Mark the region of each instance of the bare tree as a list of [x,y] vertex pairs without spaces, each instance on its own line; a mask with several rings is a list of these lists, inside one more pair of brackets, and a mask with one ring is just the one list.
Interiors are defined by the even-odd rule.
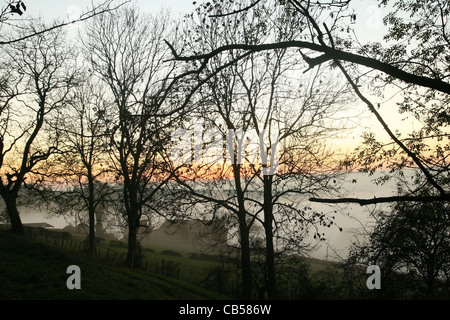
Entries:
[[[321,76],[319,71],[309,78],[298,78],[297,61],[290,51],[283,49],[264,54],[252,53],[227,68],[216,71],[240,54],[239,50],[213,56],[202,66],[205,82],[199,93],[200,105],[192,116],[204,122],[202,127],[198,126],[192,149],[195,162],[178,175],[179,182],[193,195],[197,202],[209,202],[234,216],[237,221],[241,259],[243,297],[252,297],[252,277],[251,264],[250,229],[256,223],[261,223],[264,229],[267,273],[266,284],[262,291],[268,290],[269,297],[276,297],[275,245],[274,240],[276,232],[281,230],[280,213],[286,223],[295,214],[304,222],[305,231],[319,219],[320,214],[315,215],[317,219],[306,217],[310,214],[291,204],[292,198],[286,201],[289,195],[312,194],[320,190],[331,189],[328,183],[334,176],[325,174],[325,168],[320,176],[317,166],[325,165],[327,154],[318,138],[332,134],[331,119],[339,109],[335,106],[342,104],[348,90],[343,90],[337,93],[332,90],[325,90],[319,95],[316,91],[327,84],[336,87],[338,83]],[[264,41],[268,38],[281,39],[295,37],[298,29],[292,12],[281,10],[276,12],[268,6],[253,14],[236,14],[228,16],[222,20],[209,19],[199,6],[199,23],[193,26],[189,25],[189,33],[194,32],[192,51],[211,50],[222,43],[241,41],[248,43]],[[183,138],[188,140],[188,147],[184,151],[184,160],[191,161],[190,134]],[[212,216],[220,214],[218,209],[208,209]],[[270,21],[260,18],[270,16]],[[254,134],[246,137],[251,130]]]
[[59,134],[62,145],[59,156],[55,157],[52,172],[54,179],[53,185],[58,186],[52,189],[50,202],[57,202],[56,210],[58,214],[83,215],[87,213],[89,229],[89,252],[95,255],[96,219],[101,220],[101,215],[107,207],[106,203],[111,201],[114,190],[108,184],[109,176],[112,172],[110,160],[107,153],[111,129],[110,118],[110,103],[106,98],[104,87],[95,82],[94,78],[89,78],[77,87],[72,97],[67,100],[67,107],[61,112],[53,124],[54,128]]
[[[49,119],[65,106],[66,99],[77,82],[74,69],[71,64],[74,60],[74,50],[64,43],[64,34],[61,29],[55,29],[44,36],[40,35],[15,44],[8,47],[2,46],[3,53],[2,64],[8,67],[2,68],[3,88],[1,117],[2,121],[0,151],[0,164],[1,170],[0,193],[5,202],[13,232],[22,233],[23,229],[17,206],[17,199],[21,188],[25,185],[31,186],[40,180],[40,166],[53,154],[58,151],[59,137],[46,125]],[[30,26],[31,33],[35,30],[35,26]]]
[[170,78],[175,66],[173,62],[166,62],[168,49],[162,39],[174,35],[168,12],[152,16],[139,13],[136,8],[130,7],[96,17],[88,27],[86,37],[84,41],[87,54],[93,70],[107,86],[115,109],[114,114],[110,150],[118,180],[123,186],[123,214],[128,224],[128,246],[127,265],[132,266],[138,249],[137,234],[143,218],[151,212],[149,203],[153,201],[157,193],[170,177],[166,170],[165,151],[171,136],[166,134],[165,129],[170,121],[171,108],[176,106],[167,105],[166,101],[172,82]]
[[[189,165],[185,172],[177,172],[178,182],[185,187],[194,198],[194,202],[201,203],[208,208],[204,211],[220,217],[220,208],[232,216],[236,222],[229,222],[229,229],[233,225],[237,225],[242,275],[242,297],[249,299],[252,295],[252,281],[250,239],[250,229],[254,222],[245,199],[248,183],[245,178],[246,172],[249,168],[244,166],[242,161],[245,156],[232,147],[235,143],[233,135],[235,131],[247,132],[251,128],[249,118],[250,113],[242,98],[242,88],[239,84],[239,70],[235,68],[224,69],[219,73],[215,74],[213,70],[227,62],[228,57],[217,56],[207,67],[211,72],[211,76],[202,81],[203,87],[199,89],[199,106],[193,114],[194,118],[204,122],[204,126],[195,126],[197,137],[201,141],[194,141],[194,166]],[[196,52],[204,47],[211,48],[220,44],[239,39],[246,41],[254,41],[255,37],[263,36],[262,25],[256,16],[249,16],[231,17],[222,23],[208,19],[205,13],[199,7],[196,16],[192,15],[187,28],[190,50]],[[211,142],[219,147],[212,159],[208,156],[208,150],[212,149]],[[230,131],[232,141],[227,141],[227,147],[223,148],[223,143]],[[224,153],[228,153],[231,164],[223,163]],[[213,135],[208,137],[207,130],[213,131]],[[213,209],[209,209],[204,202],[210,203]],[[195,181],[189,185],[186,180]],[[240,146],[246,143],[241,140]],[[200,21],[208,20],[206,24]],[[217,179],[218,184],[214,183]]]

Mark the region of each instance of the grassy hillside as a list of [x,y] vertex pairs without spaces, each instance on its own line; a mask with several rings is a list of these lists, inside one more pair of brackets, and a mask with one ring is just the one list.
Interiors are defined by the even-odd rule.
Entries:
[[[137,300],[144,299],[148,300],[161,299],[228,299],[229,297],[223,296],[178,280],[135,270],[131,271],[124,267],[108,263],[103,260],[89,257],[80,252],[62,249],[23,237],[18,237],[5,232],[0,232],[0,299],[112,299]],[[69,276],[66,272],[69,265],[78,265],[81,270],[81,290],[68,290],[66,283]]]

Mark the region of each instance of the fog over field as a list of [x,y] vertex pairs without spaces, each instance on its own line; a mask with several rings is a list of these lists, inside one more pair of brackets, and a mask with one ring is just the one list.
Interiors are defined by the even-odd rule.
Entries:
[[[346,257],[348,247],[354,237],[361,233],[362,227],[364,225],[370,224],[370,213],[376,209],[387,208],[388,204],[373,206],[361,206],[358,204],[325,204],[313,203],[305,200],[304,203],[319,212],[323,212],[335,217],[335,225],[330,228],[324,227],[319,231],[325,233],[326,240],[318,249],[310,253],[313,258],[335,260]],[[377,186],[373,181],[383,174],[377,173],[372,176],[360,173],[351,173],[346,178],[343,188],[347,191],[342,195],[346,197],[363,198],[368,198],[395,195],[396,189],[396,184],[394,180],[383,185]],[[69,224],[63,216],[50,216],[48,212],[41,210],[28,207],[21,207],[20,212],[23,223],[47,222],[56,228],[63,228]],[[342,227],[342,232],[339,231],[338,227]]]

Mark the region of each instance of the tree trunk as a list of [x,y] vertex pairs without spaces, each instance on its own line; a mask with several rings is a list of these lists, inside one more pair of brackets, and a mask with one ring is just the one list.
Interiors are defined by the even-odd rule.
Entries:
[[94,185],[92,177],[91,179],[92,174],[90,168],[88,169],[89,181],[89,186],[88,184],[89,190],[88,207],[89,217],[89,251],[90,255],[94,256],[95,254],[96,247],[95,230],[95,216],[94,195]]
[[137,220],[135,218],[131,218],[130,220],[129,218],[129,222],[128,229],[129,227],[128,242],[128,249],[126,261],[126,265],[131,268],[133,268],[133,265],[136,257],[135,257],[137,249],[137,233],[138,225],[135,220]]
[[273,239],[273,216],[272,193],[272,186],[273,176],[267,174],[264,178],[264,225],[266,241],[266,253],[267,275],[267,287],[268,295],[269,299],[276,299],[277,295],[276,277],[275,266],[275,257]]
[[434,273],[435,267],[433,263],[432,265],[428,267],[426,279],[426,292],[427,290],[426,296],[427,294],[426,299],[433,299],[437,298],[435,296],[436,291],[435,290],[435,282],[436,276],[435,271]]
[[241,252],[242,274],[242,299],[251,299],[252,293],[252,277],[251,266],[250,251],[249,228],[246,219],[246,212],[244,202],[244,193],[241,186],[240,173],[240,165],[236,163],[236,157],[233,167],[235,184],[238,203],[239,207],[239,211],[238,215],[240,238]]
[[245,218],[245,211],[244,214],[240,213],[239,216],[240,243],[241,249],[242,276],[242,299],[251,299],[252,293],[252,276],[251,267],[250,252],[249,229]]
[[11,232],[17,234],[23,234],[24,230],[22,222],[17,208],[17,195],[5,195],[7,196],[3,196],[6,206],[7,213],[9,217],[11,225]]
[[93,256],[95,255],[96,244],[95,233],[95,210],[92,210],[92,208],[89,208],[89,254]]

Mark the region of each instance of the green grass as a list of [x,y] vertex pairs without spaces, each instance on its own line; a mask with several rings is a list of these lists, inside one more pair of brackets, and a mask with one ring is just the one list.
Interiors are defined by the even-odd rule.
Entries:
[[[177,248],[169,246],[143,244],[141,268],[134,267],[133,271],[123,265],[127,250],[127,244],[105,240],[98,243],[95,257],[91,257],[80,251],[86,237],[72,236],[67,241],[45,242],[44,236],[18,237],[4,231],[0,231],[0,299],[128,299],[136,300],[175,299],[180,300],[203,299],[230,299],[240,291],[240,271],[238,266],[230,260],[220,262],[220,255],[202,252],[194,252],[192,248]],[[334,263],[322,260],[303,258],[309,267],[311,279],[315,281],[335,275],[335,270],[330,270]],[[66,272],[68,265],[78,265],[81,269],[81,290],[67,290],[66,281],[69,276]],[[297,268],[293,265],[292,271],[281,271],[278,283],[282,294],[287,297],[288,287],[295,285],[291,281],[296,281]],[[256,264],[254,270],[259,270]]]
[[[146,271],[157,274],[167,274],[168,266],[176,266],[176,271],[170,276],[179,280],[196,285],[205,285],[205,280],[213,269],[218,266],[220,257],[215,253],[195,252],[193,248],[179,248],[171,246],[151,245],[147,243],[143,245],[143,251],[142,266]],[[126,243],[123,247],[111,246],[111,241],[105,241],[97,246],[97,256],[112,260],[122,254],[124,258],[127,251]],[[215,289],[210,286],[206,285],[210,289]]]
[[[41,299],[82,299],[86,300],[97,299],[146,300],[162,300],[175,299],[179,300],[210,299],[230,299],[228,297],[182,281],[167,277],[138,270],[131,271],[127,268],[98,258],[92,258],[81,252],[60,248],[24,237],[16,236],[0,231],[0,299],[16,299],[20,300]],[[81,290],[69,290],[65,284],[70,274],[65,273],[69,265],[78,265],[81,270]],[[173,259],[181,257],[169,257]]]

